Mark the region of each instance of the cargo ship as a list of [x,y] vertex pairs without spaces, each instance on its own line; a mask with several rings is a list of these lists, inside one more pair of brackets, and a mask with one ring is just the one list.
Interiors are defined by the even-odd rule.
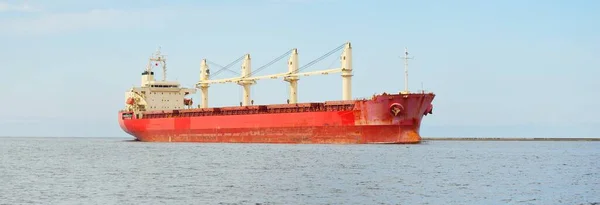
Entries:
[[[405,72],[405,89],[396,93],[379,93],[368,98],[352,99],[351,89],[352,65],[352,46],[348,41],[332,51],[342,50],[339,68],[308,72],[299,72],[316,61],[313,61],[302,67],[298,66],[298,49],[292,49],[283,56],[290,55],[287,65],[289,72],[262,76],[252,76],[257,72],[252,72],[250,55],[246,54],[237,61],[242,60],[240,77],[224,79],[210,79],[211,75],[208,61],[203,58],[200,64],[200,80],[191,88],[184,87],[177,81],[166,81],[166,57],[160,53],[160,49],[150,57],[146,68],[141,74],[141,86],[129,89],[125,96],[125,108],[118,112],[119,127],[139,141],[150,142],[191,142],[214,143],[274,143],[307,144],[411,144],[421,143],[420,128],[423,117],[432,113],[435,94],[430,92],[408,92],[408,58],[406,47],[404,52]],[[342,81],[342,99],[338,101],[306,102],[298,102],[297,89],[299,77],[330,74],[341,73]],[[271,104],[255,105],[251,99],[250,86],[263,79],[282,79],[289,83],[289,97],[285,104]],[[242,100],[238,106],[208,107],[208,88],[215,83],[235,83],[243,87]],[[190,95],[196,94],[198,88],[201,92],[201,101],[196,107]],[[153,67],[163,68],[162,80],[155,80]],[[234,64],[222,67],[217,73]],[[264,66],[255,71],[262,70]],[[329,52],[325,56],[335,52]]]

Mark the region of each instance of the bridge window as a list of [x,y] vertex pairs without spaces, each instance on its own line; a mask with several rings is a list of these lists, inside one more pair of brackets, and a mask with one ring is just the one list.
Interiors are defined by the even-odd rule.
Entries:
[[179,86],[177,85],[151,85],[151,87],[164,88],[176,88]]

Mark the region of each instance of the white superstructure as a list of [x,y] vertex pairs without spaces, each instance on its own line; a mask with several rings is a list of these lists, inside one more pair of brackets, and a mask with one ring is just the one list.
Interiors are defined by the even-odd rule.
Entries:
[[[142,111],[165,110],[183,109],[190,108],[193,103],[191,99],[186,99],[185,96],[190,94],[194,94],[197,90],[182,87],[177,81],[166,81],[166,60],[165,56],[160,54],[160,48],[154,55],[150,57],[149,62],[145,70],[142,74],[140,87],[133,87],[125,94],[126,106],[126,110],[131,111]],[[156,81],[152,69],[153,66],[162,66],[163,72],[163,81]]]

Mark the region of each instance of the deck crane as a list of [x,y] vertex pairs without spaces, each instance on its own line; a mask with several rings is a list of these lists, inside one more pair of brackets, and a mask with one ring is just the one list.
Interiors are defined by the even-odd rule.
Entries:
[[[324,55],[299,68],[298,65],[298,51],[294,48],[287,52],[292,54],[288,61],[288,72],[261,76],[251,76],[257,72],[252,72],[251,67],[251,61],[250,54],[245,54],[242,66],[242,71],[240,77],[236,77],[216,80],[209,80],[209,71],[206,59],[203,59],[201,65],[201,74],[200,81],[195,85],[202,90],[202,108],[207,108],[208,100],[208,90],[209,84],[226,83],[236,83],[243,86],[243,97],[242,106],[248,106],[250,103],[250,86],[256,83],[257,80],[282,78],[289,83],[290,92],[289,103],[297,103],[297,82],[301,76],[324,75],[341,72],[342,80],[342,100],[352,100],[351,86],[352,68],[352,50],[351,43],[347,42]],[[340,60],[341,64],[339,68],[307,72],[299,72],[339,50],[344,48]],[[258,69],[258,71],[270,64],[274,63],[275,60]]]
[[[235,74],[239,75],[240,74],[236,72],[229,69],[229,67],[230,67],[235,64],[242,60],[245,56],[245,55],[241,57],[232,62],[225,66],[222,66],[204,59],[201,62],[201,70],[200,81],[207,81],[212,77],[216,76],[217,75],[223,71],[226,70]],[[196,85],[196,87],[201,89],[202,97],[201,95],[202,102],[199,108],[208,108],[208,92],[209,84],[207,83],[200,83]],[[209,63],[217,66],[221,68],[216,72],[212,75],[210,75],[210,70],[208,65]]]

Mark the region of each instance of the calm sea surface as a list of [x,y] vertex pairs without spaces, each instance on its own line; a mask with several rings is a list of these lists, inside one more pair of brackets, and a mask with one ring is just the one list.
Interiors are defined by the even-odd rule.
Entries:
[[600,202],[600,142],[568,142],[428,141],[419,145],[306,145],[152,143],[133,142],[115,138],[0,138],[0,204],[546,204],[591,204]]

